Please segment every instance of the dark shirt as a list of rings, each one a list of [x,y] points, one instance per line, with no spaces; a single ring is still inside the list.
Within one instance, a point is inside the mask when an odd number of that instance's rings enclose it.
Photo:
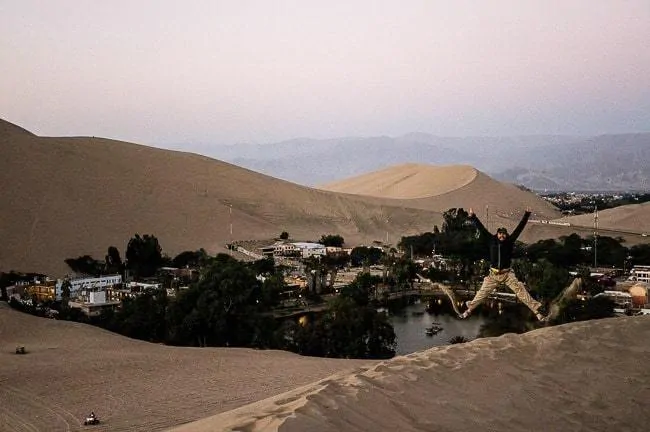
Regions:
[[[510,268],[511,264],[513,249],[515,242],[523,230],[531,213],[526,211],[524,215],[512,234],[507,235],[503,241],[499,240],[496,234],[491,234],[482,224],[475,214],[469,218],[479,230],[481,237],[488,239],[490,256],[490,267],[501,270]]]

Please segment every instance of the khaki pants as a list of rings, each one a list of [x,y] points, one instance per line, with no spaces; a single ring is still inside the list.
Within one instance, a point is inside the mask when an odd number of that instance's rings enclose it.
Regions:
[[[499,274],[496,274],[491,271],[484,279],[481,287],[472,301],[467,302],[469,312],[474,309],[480,304],[493,292],[497,289],[499,285],[505,284],[509,289],[513,291],[519,300],[535,313],[542,304],[532,298],[528,292],[524,284],[518,280],[513,271],[509,270]]]

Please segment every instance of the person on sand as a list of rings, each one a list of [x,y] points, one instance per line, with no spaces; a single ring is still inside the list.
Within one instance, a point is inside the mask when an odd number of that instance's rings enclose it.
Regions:
[[[484,279],[482,285],[473,300],[466,302],[467,310],[460,315],[461,319],[469,317],[474,309],[480,305],[498,286],[504,284],[515,293],[518,299],[528,307],[536,316],[539,321],[545,321],[546,317],[543,311],[542,304],[531,297],[524,284],[518,280],[514,272],[510,267],[514,245],[516,240],[523,230],[531,214],[528,207],[523,217],[510,236],[506,228],[498,228],[496,234],[492,235],[483,225],[470,207],[468,212],[469,218],[479,230],[481,236],[489,239],[490,262],[490,269],[488,274]]]

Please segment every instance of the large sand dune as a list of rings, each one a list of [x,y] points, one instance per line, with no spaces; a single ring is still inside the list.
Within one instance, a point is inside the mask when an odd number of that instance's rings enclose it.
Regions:
[[[513,185],[500,182],[469,166],[436,166],[417,164],[406,164],[388,168],[319,187],[323,189],[348,194],[399,199],[403,206],[407,207],[440,212],[456,207],[472,208],[490,230],[496,230],[500,225],[513,229],[526,208],[530,207],[534,218],[553,219],[561,216],[557,209],[535,194],[521,189]],[[525,232],[521,240],[528,241],[539,239]]]
[[[12,310],[0,301],[0,431],[23,432],[45,431],[49,432],[86,430],[81,424],[83,417],[93,409],[105,424],[91,430],[104,431],[153,431],[168,428],[239,407],[302,386],[343,370],[352,370],[368,361],[308,358],[286,352],[223,348],[189,348],[171,347],[129,339],[88,325],[38,318]],[[17,344],[23,344],[29,352],[25,355],[15,355],[14,350]]]
[[[325,190],[362,195],[385,197],[404,199],[421,198],[439,195],[456,190],[468,184],[476,178],[478,171],[470,166],[459,165],[449,166],[430,166],[411,163],[391,167],[359,176],[327,184],[320,187]]]
[[[375,431],[610,431],[614,430],[637,431],[647,430],[650,416],[646,406],[650,393],[650,371],[645,365],[650,357],[650,317],[629,317],[577,323],[533,331],[522,335],[509,334],[498,338],[479,339],[470,343],[436,348],[361,368],[351,374],[339,373],[311,385],[188,425],[172,429],[176,432],[195,432],[228,430],[300,432]]]
[[[63,259],[88,254],[102,260],[109,246],[116,246],[124,253],[126,243],[135,233],[156,235],[167,253],[173,255],[185,250],[195,250],[202,247],[213,253],[221,250],[229,240],[269,239],[286,230],[296,239],[317,240],[322,234],[339,233],[351,244],[384,239],[388,231],[393,239],[431,229],[434,223],[440,223],[441,215],[434,211],[401,206],[398,200],[350,196],[299,186],[200,155],[164,150],[123,142],[93,137],[55,138],[39,137],[0,119],[0,182],[3,186],[0,203],[3,213],[0,228],[0,270],[39,271],[58,276],[67,271]]]

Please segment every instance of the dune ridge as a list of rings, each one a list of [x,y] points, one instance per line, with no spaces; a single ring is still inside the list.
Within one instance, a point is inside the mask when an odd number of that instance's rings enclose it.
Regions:
[[[392,170],[398,174],[408,168],[416,196],[423,195],[428,183],[436,176],[446,185],[438,190],[439,195],[408,199],[395,198],[396,194],[384,196],[371,196],[315,189],[272,178],[231,164],[195,154],[161,149],[96,137],[40,137],[0,119],[0,183],[6,186],[0,198],[0,206],[7,210],[0,228],[0,271],[39,271],[58,277],[68,272],[64,259],[88,254],[101,260],[109,246],[115,246],[124,253],[127,242],[135,234],[155,234],[168,255],[202,247],[211,253],[224,252],[226,243],[232,240],[269,240],[287,230],[295,240],[317,240],[326,233],[340,233],[351,246],[389,238],[394,245],[401,236],[422,233],[442,224],[442,212],[452,207],[482,207],[489,203],[499,225],[513,222],[507,219],[521,212],[526,204],[550,218],[557,215],[540,197],[494,180],[470,167],[435,168],[414,164]]]
[[[0,182],[5,188],[0,196],[0,206],[7,210],[0,228],[0,270],[39,271],[60,277],[68,270],[63,259],[88,254],[101,259],[112,244],[124,253],[126,243],[136,233],[157,235],[164,250],[171,255],[203,247],[211,253],[224,252],[227,241],[271,239],[286,229],[295,239],[318,240],[323,233],[339,233],[351,244],[386,238],[387,231],[394,237],[428,229],[430,220],[439,220],[442,215],[427,210],[403,207],[393,200],[350,196],[313,189],[273,178],[204,156],[94,137],[39,137],[0,120],[0,150],[4,156],[0,160]]]
[[[320,188],[348,194],[398,199],[405,206],[425,210],[440,212],[459,207],[472,208],[481,219],[488,229],[493,230],[501,226],[514,227],[528,206],[532,210],[532,218],[554,219],[560,217],[560,212],[552,205],[533,193],[519,188],[514,185],[500,182],[473,168],[465,165],[437,166],[418,164],[403,164],[322,186]],[[522,240],[529,241],[535,238],[524,233]]]
[[[644,232],[650,234],[650,202],[638,204],[632,204],[598,211],[598,223],[600,228],[621,229],[637,232]],[[594,214],[584,214],[582,215],[563,217],[560,221],[583,226],[593,226],[594,218]]]
[[[231,431],[387,431],[461,431],[494,430],[525,431],[578,430],[602,431],[617,430],[644,430],[650,418],[644,402],[650,395],[650,388],[646,385],[650,372],[642,366],[650,351],[650,317],[628,317],[576,323],[532,331],[522,335],[509,334],[496,338],[479,339],[469,343],[435,348],[360,368],[350,375],[341,373],[300,389],[170,430],[176,432]]]
[[[103,422],[94,431],[109,431],[162,430],[232,409],[303,386],[341,371],[351,371],[369,362],[358,360],[324,359],[304,357],[288,352],[239,348],[196,348],[167,346],[131,339],[85,324],[39,318],[13,310],[0,301],[0,431],[77,431],[86,430],[81,423],[85,415],[94,410]],[[13,353],[17,344],[26,346],[27,354],[20,356]]]
[[[468,184],[476,178],[478,171],[471,166],[461,165],[438,166],[411,163],[393,166],[366,174],[323,185],[318,187],[324,190],[370,196],[404,199],[424,198],[439,195],[456,190]]]

